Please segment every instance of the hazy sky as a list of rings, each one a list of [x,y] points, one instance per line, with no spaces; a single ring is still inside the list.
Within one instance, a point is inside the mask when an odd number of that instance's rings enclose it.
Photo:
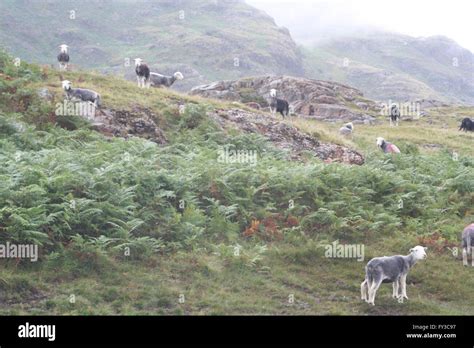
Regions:
[[[474,0],[468,0],[245,0],[250,4],[263,10],[275,18],[278,25],[288,27],[298,41],[304,41],[304,24],[319,30],[315,32],[329,28],[334,32],[339,29],[343,32],[349,28],[360,28],[364,26],[373,26],[414,36],[444,35],[453,39],[463,46],[474,52]]]

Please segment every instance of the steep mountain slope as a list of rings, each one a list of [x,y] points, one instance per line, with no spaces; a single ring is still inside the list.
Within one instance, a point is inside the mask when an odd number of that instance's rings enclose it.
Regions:
[[[70,46],[72,63],[88,69],[97,68],[107,72],[133,76],[133,67],[127,66],[130,58],[143,57],[153,69],[169,75],[179,69],[187,79],[176,84],[177,89],[186,89],[207,81],[267,73],[283,73],[297,75],[302,73],[302,63],[299,51],[286,29],[277,27],[273,19],[261,11],[249,6],[242,0],[213,1],[209,0],[171,0],[63,1],[5,0],[0,3],[0,42],[13,54],[26,60],[46,64],[55,64],[59,44],[66,43]]]
[[[248,110],[241,104],[191,96],[164,89],[140,89],[124,79],[84,71],[63,73],[44,67],[24,63],[14,66],[12,57],[0,53],[0,243],[39,244],[39,263],[21,259],[0,260],[0,314],[131,315],[183,314],[396,315],[473,314],[474,284],[471,269],[463,268],[452,251],[459,243],[460,230],[473,219],[474,162],[472,155],[473,134],[457,132],[458,118],[472,113],[472,108],[442,110],[428,118],[404,123],[399,127],[378,124],[358,125],[353,139],[345,139],[337,133],[338,125],[299,118],[276,120],[268,113]],[[375,308],[360,301],[360,282],[363,277],[363,263],[353,258],[328,258],[325,248],[335,242],[365,244],[365,258],[408,251],[414,244],[428,245],[430,257],[409,273],[409,301],[401,304],[391,298],[389,285],[382,288]],[[100,91],[104,105],[93,121],[103,123],[112,118],[110,131],[96,132],[81,116],[58,114],[58,105],[64,101],[59,78],[67,78],[82,87]],[[364,155],[364,165],[336,164],[322,153],[329,137]],[[374,144],[375,137],[382,135],[398,144],[403,153],[398,156],[384,155]],[[295,303],[288,303],[288,294],[295,294]],[[70,295],[75,294],[76,302],[70,303]],[[185,295],[185,304],[177,299]]]
[[[327,41],[305,51],[305,67],[308,75],[317,78],[330,79],[349,84],[362,90],[370,98],[381,100],[391,99],[397,101],[424,99],[433,99],[455,103],[474,104],[474,55],[468,50],[463,48],[452,40],[441,36],[422,38],[415,38],[398,34],[383,32],[378,32],[365,35],[340,38]]]

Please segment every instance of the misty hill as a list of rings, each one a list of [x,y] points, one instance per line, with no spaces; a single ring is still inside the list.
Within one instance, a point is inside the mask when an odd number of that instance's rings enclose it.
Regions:
[[[209,0],[180,0],[139,1],[131,0],[105,1],[27,1],[6,0],[0,3],[0,42],[13,54],[26,60],[46,64],[55,64],[59,44],[66,43],[70,46],[71,63],[88,69],[93,68],[122,75],[134,76],[133,67],[126,66],[126,58],[142,57],[155,70],[169,75],[179,69],[187,78],[174,87],[187,89],[198,84],[218,79],[235,78],[257,74],[280,73],[298,75],[302,73],[301,56],[287,29],[278,27],[270,16],[248,5],[242,0],[213,1]]]
[[[413,38],[409,36],[365,29],[348,36],[349,28],[335,32],[331,39],[331,28],[322,17],[311,20],[296,11],[287,15],[295,18],[295,37],[306,45],[298,47],[287,29],[277,25],[272,17],[240,0],[177,0],[59,1],[5,0],[0,3],[0,43],[12,54],[25,60],[45,64],[55,64],[59,44],[66,43],[70,46],[72,64],[87,69],[93,69],[134,79],[133,58],[141,57],[156,71],[170,75],[179,69],[186,77],[172,87],[184,91],[201,84],[222,80],[234,80],[249,76],[284,75],[334,81],[360,89],[366,97],[386,102],[390,99],[398,101],[432,99],[450,103],[474,103],[474,82],[473,54],[446,37]],[[321,13],[329,12],[322,6]],[[305,27],[307,35],[302,37]]]
[[[358,36],[342,37],[326,41],[305,52],[306,73],[312,77],[326,79],[332,79],[336,81],[349,84],[364,91],[367,97],[379,100],[404,100],[431,99],[454,103],[474,103],[474,55],[451,39],[440,36],[424,38],[414,38],[409,36],[384,32],[371,33]]]

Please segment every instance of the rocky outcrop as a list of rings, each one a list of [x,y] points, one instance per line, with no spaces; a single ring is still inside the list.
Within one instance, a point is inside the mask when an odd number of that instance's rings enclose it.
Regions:
[[[339,145],[333,144],[323,143],[310,135],[300,131],[295,127],[285,123],[278,121],[267,115],[260,113],[253,113],[238,109],[218,109],[207,113],[211,118],[224,129],[237,128],[245,132],[259,134],[265,137],[277,147],[288,151],[291,159],[296,160],[301,160],[303,152],[309,152],[327,163],[337,162],[360,165],[364,164],[364,157],[359,153],[353,150]]]
[[[108,136],[118,136],[127,138],[131,136],[137,136],[148,139],[159,144],[165,145],[168,142],[163,132],[154,121],[157,117],[149,110],[145,108],[134,107],[131,111],[126,110],[104,109],[97,111],[92,123],[94,129]]]
[[[375,121],[375,116],[380,110],[380,106],[374,102],[364,98],[362,92],[354,88],[339,83],[286,76],[263,76],[231,81],[221,81],[195,87],[191,90],[190,94],[211,98],[248,103],[257,103],[262,107],[267,107],[270,89],[277,89],[278,97],[289,101],[292,113],[327,121],[351,121],[361,123],[370,123]]]

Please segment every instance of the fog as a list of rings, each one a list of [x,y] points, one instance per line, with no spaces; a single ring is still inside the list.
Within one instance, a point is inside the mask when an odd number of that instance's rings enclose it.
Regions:
[[[307,44],[335,36],[371,31],[375,29],[392,31],[416,37],[436,35],[443,35],[453,39],[463,46],[474,52],[474,40],[472,18],[474,4],[473,0],[443,0],[439,1],[429,0],[400,0],[394,1],[376,0],[247,0],[247,3],[263,10],[276,19],[277,24],[289,28],[296,41]]]

